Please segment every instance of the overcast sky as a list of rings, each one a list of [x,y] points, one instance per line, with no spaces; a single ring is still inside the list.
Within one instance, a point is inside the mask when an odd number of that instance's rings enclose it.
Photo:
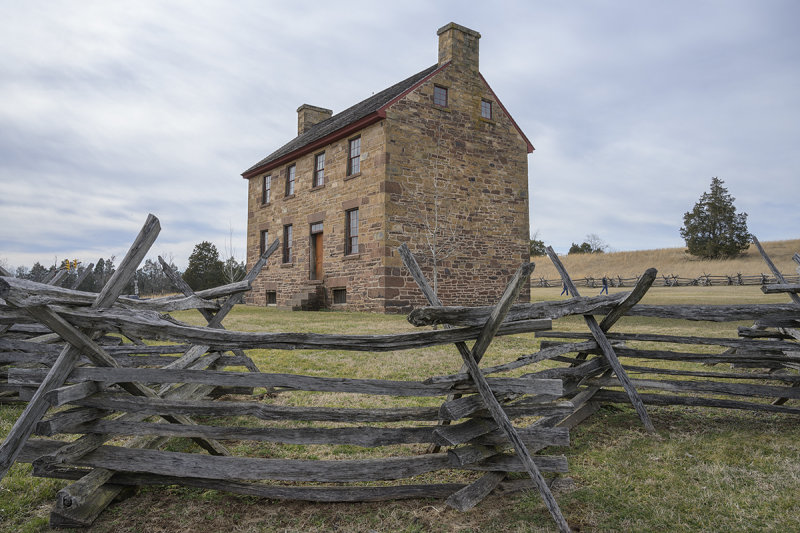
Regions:
[[[12,267],[77,258],[87,263],[114,255],[120,260],[150,212],[160,217],[162,229],[152,253],[171,255],[182,270],[194,245],[206,239],[244,259],[248,192],[240,173],[296,135],[296,108],[304,103],[341,110],[437,62],[437,28],[452,21],[480,32],[480,71],[537,149],[528,157],[532,231],[561,253],[593,232],[617,251],[683,246],[678,232],[684,216],[717,175],[724,181],[739,210],[747,212],[749,228],[761,241],[797,238],[800,227],[800,30],[800,3],[795,0],[495,2],[396,2],[70,1],[0,1],[0,262]]]

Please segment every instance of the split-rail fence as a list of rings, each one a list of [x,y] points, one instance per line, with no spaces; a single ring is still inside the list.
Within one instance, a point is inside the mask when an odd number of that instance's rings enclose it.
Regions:
[[[685,277],[675,274],[660,274],[659,279],[655,280],[654,285],[666,287],[709,286],[766,286],[779,283],[778,278],[772,274],[763,273],[750,275],[745,275],[738,273],[734,275],[720,275],[704,274],[693,278]],[[634,287],[639,280],[639,276],[631,276],[607,275],[606,280],[609,287]],[[531,286],[539,288],[556,287],[562,287],[562,278],[549,278],[541,277],[531,278]],[[603,276],[587,276],[573,281],[576,286],[592,288],[601,288]],[[783,277],[786,283],[800,284],[800,275],[788,275]]]
[[[151,216],[118,270],[99,295],[5,277],[0,278],[0,364],[6,365],[0,400],[28,403],[0,449],[0,477],[14,461],[32,461],[35,475],[75,480],[58,494],[50,519],[54,526],[89,525],[125,485],[178,484],[280,499],[315,501],[365,501],[425,497],[443,498],[456,509],[470,509],[494,490],[537,489],[560,531],[571,530],[542,473],[568,471],[564,455],[534,455],[569,443],[569,430],[607,402],[631,404],[646,430],[656,432],[647,405],[685,405],[800,414],[800,305],[799,288],[778,271],[761,251],[777,282],[764,286],[764,292],[787,292],[793,303],[719,306],[655,306],[638,304],[659,274],[652,268],[638,277],[630,292],[586,298],[582,296],[551,248],[547,251],[572,296],[560,301],[513,305],[534,267],[522,265],[495,307],[446,307],[437,299],[406,246],[398,251],[431,306],[414,310],[407,319],[418,327],[444,324],[445,328],[390,335],[334,335],[227,331],[220,324],[279,244],[275,241],[241,283],[196,294],[166,267],[184,296],[146,300],[120,298],[120,290],[155,239],[159,222]],[[255,366],[244,349],[329,349],[380,353],[453,344],[463,364],[458,373],[413,381],[334,378],[273,373]],[[312,460],[233,456],[226,445],[236,441],[391,447],[393,456],[358,460]],[[247,393],[256,388],[269,390],[271,397],[295,390],[444,399],[439,407],[339,408],[277,405]],[[723,338],[639,334],[620,331],[622,316],[739,323],[735,336]],[[495,336],[533,332],[543,339],[536,349],[503,364],[479,366]],[[472,471],[472,481],[461,483],[425,483],[427,474],[442,470]],[[208,321],[208,327],[189,326],[162,314],[177,309],[198,309]],[[587,333],[551,331],[552,320],[571,315],[584,316]],[[206,453],[164,451],[163,445],[172,437],[192,438]],[[528,478],[508,480],[514,471]]]
[[[630,403],[636,408],[645,427],[652,427],[643,405],[679,405],[739,409],[800,415],[800,297],[800,288],[780,273],[755,238],[755,243],[773,274],[775,283],[761,287],[764,293],[786,293],[793,302],[785,304],[720,305],[645,305],[638,303],[657,278],[656,269],[650,269],[638,278],[632,291],[604,297],[581,298],[575,285],[551,248],[547,252],[573,297],[562,301],[521,304],[512,307],[508,319],[557,318],[571,314],[583,314],[589,327],[586,333],[547,331],[535,333],[542,340],[538,351],[514,361],[482,370],[488,375],[534,361],[549,361],[563,364],[534,373],[530,376],[561,378],[564,382],[565,398],[573,402],[574,412],[565,417],[542,418],[537,425],[573,427],[597,410],[602,403]],[[662,319],[732,323],[732,335],[726,338],[632,333],[611,330],[622,316]],[[465,326],[478,322],[489,312],[488,308],[431,307],[413,310],[408,319],[415,325],[447,324]],[[578,301],[599,303],[578,312],[569,306]],[[594,314],[606,316],[598,325],[594,319]],[[800,254],[795,254],[793,260],[800,265]],[[458,373],[446,377],[454,380]]]
[[[515,427],[510,420],[568,414],[573,406],[558,399],[564,394],[560,378],[502,377],[407,381],[279,374],[255,367],[244,349],[329,349],[381,353],[453,344],[474,362],[498,335],[529,333],[551,328],[550,319],[504,322],[505,314],[529,275],[532,265],[522,266],[496,308],[482,325],[387,335],[337,335],[227,331],[220,324],[279,244],[275,240],[243,282],[195,294],[175,278],[185,296],[142,300],[120,297],[120,291],[159,234],[159,221],[151,216],[112,278],[99,295],[4,276],[0,278],[0,361],[6,366],[2,400],[26,402],[26,407],[0,448],[0,476],[16,461],[32,462],[34,475],[74,480],[57,495],[51,515],[52,526],[88,526],[125,485],[178,484],[281,499],[317,501],[361,501],[424,497],[447,498],[452,507],[471,508],[495,488],[510,490],[536,486],[563,531],[568,529],[542,473],[567,471],[564,455],[532,455],[544,447],[569,445],[568,429]],[[352,460],[318,460],[233,456],[228,446],[237,441],[382,447],[404,450],[388,457]],[[413,398],[443,397],[439,407],[337,408],[280,405],[268,400],[286,391],[317,391]],[[163,313],[196,308],[208,319],[208,327],[190,326]],[[464,483],[431,483],[425,475],[444,469],[472,473]],[[161,448],[172,437],[192,438],[206,453],[166,451]],[[269,390],[269,398],[225,394],[256,389]],[[526,473],[531,481],[505,479],[508,472]],[[497,398],[511,395],[516,401],[501,408]],[[428,446],[440,447],[436,452],[419,454]],[[455,393],[463,397],[444,400]]]

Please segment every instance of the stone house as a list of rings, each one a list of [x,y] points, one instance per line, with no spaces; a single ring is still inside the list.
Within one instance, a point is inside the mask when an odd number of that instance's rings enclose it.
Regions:
[[[522,262],[529,260],[529,230],[527,156],[534,148],[479,71],[479,33],[451,22],[438,30],[438,63],[339,113],[306,104],[298,108],[298,136],[242,173],[248,181],[247,263],[251,266],[269,243],[280,238],[281,246],[255,281],[247,303],[297,309],[322,307],[402,313],[426,301],[404,268],[396,248],[405,242],[417,257],[429,281],[436,274],[438,295],[446,305],[488,305],[498,300],[508,279]],[[519,300],[528,302],[529,290],[523,290]]]

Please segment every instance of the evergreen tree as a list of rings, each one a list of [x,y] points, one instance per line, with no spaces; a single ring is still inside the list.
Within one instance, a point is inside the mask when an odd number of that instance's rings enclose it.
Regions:
[[[225,284],[223,271],[224,263],[220,260],[217,248],[211,242],[203,241],[195,246],[191,255],[190,255],[187,268],[182,277],[190,286],[194,291],[203,290]]]
[[[77,280],[78,270],[78,266],[75,260],[65,259],[60,264],[59,268],[65,269],[67,273],[61,280],[58,285],[62,287],[70,287]]]
[[[100,292],[104,284],[105,261],[102,257],[101,257],[95,265],[93,272],[91,276],[92,280],[92,291],[96,292]]]
[[[77,273],[78,277],[82,276],[86,269],[90,269],[90,271],[83,280],[80,285],[75,288],[78,290],[87,291],[91,292],[94,286],[94,281],[92,277],[93,271],[93,264],[90,263],[89,265],[79,265]]]
[[[591,246],[588,242],[584,242],[579,245],[573,242],[567,254],[577,254],[592,253]]]
[[[48,278],[49,271],[37,261],[34,264],[28,274],[30,280],[37,282],[43,282]]]
[[[246,266],[244,262],[239,262],[233,255],[224,262],[223,275],[225,283],[233,283],[244,279],[246,272]]]
[[[159,262],[151,259],[146,259],[141,268],[137,269],[136,276],[140,296],[148,296],[159,295],[176,291],[171,282],[164,272]],[[173,261],[170,265],[174,272],[178,270]]]
[[[684,214],[684,224],[679,232],[686,242],[687,253],[705,259],[712,259],[731,258],[739,255],[748,248],[751,237],[747,229],[747,213],[737,213],[733,203],[734,199],[723,186],[724,182],[713,176],[709,192],[704,193],[691,211]]]
[[[588,234],[585,241],[579,245],[573,242],[567,254],[595,254],[604,253],[609,246],[596,234]]]
[[[530,256],[542,256],[546,255],[546,248],[545,244],[542,240],[536,239],[530,239]]]
[[[539,229],[531,236],[529,245],[530,245],[529,251],[531,256],[542,256],[546,255],[546,248],[545,244],[543,240],[539,238]]]

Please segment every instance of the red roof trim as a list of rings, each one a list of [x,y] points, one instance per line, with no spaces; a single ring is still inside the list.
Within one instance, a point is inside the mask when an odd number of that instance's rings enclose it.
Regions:
[[[451,62],[447,62],[388,102],[376,111],[330,134],[266,164],[248,171],[242,174],[243,179],[249,179],[255,176],[273,169],[336,141],[385,118],[387,109],[401,99],[447,67]],[[534,152],[534,148],[532,144],[502,103],[483,76],[478,74],[492,93],[497,103],[512,123],[527,145],[528,153]]]
[[[263,166],[255,168],[242,174],[243,178],[248,179],[282,165],[326,145],[336,141],[385,118],[387,108],[395,103],[439,72],[451,63],[447,62],[427,76],[419,81],[384,105],[376,111],[359,120],[344,127],[326,136],[285,155]]]
[[[528,153],[532,153],[535,149],[530,141],[510,114],[495,93],[491,87],[482,75],[483,74],[479,74],[481,78],[486,85],[492,93],[497,103],[508,117],[523,139],[526,142],[527,146]]]
[[[242,174],[243,179],[249,179],[261,173],[268,171],[316,150],[323,146],[327,145],[336,141],[385,118],[385,113],[382,114],[379,110],[368,115],[324,137],[319,139],[262,166],[253,169]]]

